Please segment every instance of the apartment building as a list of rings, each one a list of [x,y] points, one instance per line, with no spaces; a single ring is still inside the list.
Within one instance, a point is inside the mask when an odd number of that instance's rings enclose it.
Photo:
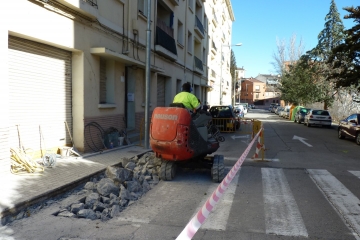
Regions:
[[[208,29],[207,33],[209,37],[208,44],[209,52],[207,58],[209,77],[208,85],[212,86],[208,94],[209,104],[214,105],[222,104],[227,105],[232,103],[232,81],[230,71],[231,44],[232,28],[232,24],[235,20],[232,6],[230,0],[209,0],[204,2],[208,25]]]
[[[253,104],[257,104],[263,101],[265,97],[266,85],[265,83],[254,78],[243,78],[241,81],[240,102],[245,103]]]
[[[233,17],[230,1],[211,1],[210,5],[203,0],[163,0],[151,1],[150,17],[148,14],[148,0],[108,0],[104,1],[88,0],[15,0],[7,2],[7,24],[2,24],[0,47],[2,61],[1,68],[2,80],[0,84],[2,120],[0,124],[0,165],[5,164],[8,171],[9,148],[18,148],[20,140],[26,148],[31,148],[40,156],[44,146],[44,138],[48,149],[53,149],[72,144],[64,122],[68,125],[77,149],[82,152],[95,151],[103,147],[102,130],[113,129],[124,129],[136,131],[144,130],[145,103],[145,79],[147,20],[151,18],[150,97],[150,113],[156,106],[168,106],[186,81],[193,85],[194,93],[202,102],[209,101],[214,96],[217,79],[212,79],[215,84],[211,84],[211,70],[219,72],[221,44],[229,44],[231,37],[231,24]],[[222,34],[218,36],[221,25],[214,26],[212,11],[207,7],[224,7],[214,10],[220,22],[227,26]],[[228,62],[223,60],[223,80],[227,92]],[[215,54],[212,53],[212,43],[216,43],[219,48]],[[208,56],[215,56],[213,62]]]

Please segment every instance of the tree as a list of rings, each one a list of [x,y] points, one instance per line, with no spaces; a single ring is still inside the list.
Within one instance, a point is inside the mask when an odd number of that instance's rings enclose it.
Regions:
[[[329,12],[325,18],[325,28],[319,33],[318,38],[318,43],[316,47],[306,53],[307,57],[309,60],[307,63],[309,68],[317,68],[312,71],[317,73],[318,78],[313,84],[317,84],[317,88],[320,92],[319,93],[320,96],[319,101],[324,102],[324,109],[327,109],[333,102],[335,93],[334,90],[334,85],[335,85],[333,81],[329,82],[328,79],[334,72],[332,65],[328,63],[333,49],[337,47],[344,42],[345,37],[344,28],[342,21],[339,14],[334,0],[331,0],[331,3]]]
[[[237,68],[235,55],[232,49],[231,51],[230,67],[230,71],[232,80],[232,89],[235,89],[236,87],[236,70]],[[233,93],[233,101],[232,101],[235,106],[235,93]]]
[[[287,66],[289,65],[293,65],[304,53],[304,48],[303,43],[301,38],[297,47],[296,45],[296,41],[297,37],[294,33],[290,39],[288,44],[284,39],[281,40],[277,38],[276,40],[277,46],[277,52],[273,54],[274,63],[273,61],[272,64],[275,70],[279,75],[283,75],[288,69]]]
[[[333,72],[327,77],[327,81],[335,82],[335,88],[354,87],[360,93],[360,31],[360,6],[356,7],[346,7],[343,9],[350,13],[344,16],[345,19],[354,19],[354,22],[358,24],[345,31],[347,37],[344,42],[333,48],[327,63],[332,66]]]

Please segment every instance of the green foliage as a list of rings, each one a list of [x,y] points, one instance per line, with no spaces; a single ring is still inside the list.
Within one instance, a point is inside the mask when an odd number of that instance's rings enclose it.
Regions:
[[[235,76],[236,71],[235,71],[237,67],[236,62],[235,54],[234,53],[232,49],[231,51],[230,67],[230,72],[233,80],[236,79],[236,74]]]
[[[335,88],[340,88],[349,87],[356,88],[359,93],[360,91],[360,28],[360,6],[356,7],[347,7],[343,9],[350,13],[343,18],[348,19],[354,19],[354,23],[358,23],[350,29],[346,30],[345,32],[347,36],[344,43],[341,44],[332,49],[332,51],[327,63],[330,64],[333,70],[331,74],[327,77],[327,81],[331,82],[335,82]]]
[[[317,102],[324,102],[324,108],[333,104],[335,91],[334,88],[335,85],[333,77],[330,81],[329,76],[334,76],[334,73],[340,71],[338,69],[334,69],[332,64],[327,61],[331,58],[332,50],[342,45],[345,37],[344,27],[339,14],[334,0],[331,0],[330,12],[326,15],[324,29],[319,33],[317,46],[301,57],[299,61],[291,66],[288,73],[285,74],[282,78],[282,85],[281,89],[282,93],[282,98],[286,101],[292,102],[296,101],[302,104]]]

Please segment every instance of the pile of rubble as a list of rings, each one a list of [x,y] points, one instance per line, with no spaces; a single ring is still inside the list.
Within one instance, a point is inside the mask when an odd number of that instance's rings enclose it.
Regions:
[[[121,167],[108,167],[103,175],[93,178],[91,182],[86,183],[83,191],[86,193],[85,197],[71,204],[64,209],[61,210],[55,215],[65,217],[69,217],[107,220],[114,217],[127,207],[139,199],[154,186],[159,182],[159,175],[161,163],[161,159],[156,158],[153,153],[145,153],[141,158],[135,157],[129,159],[125,158],[121,158]]]

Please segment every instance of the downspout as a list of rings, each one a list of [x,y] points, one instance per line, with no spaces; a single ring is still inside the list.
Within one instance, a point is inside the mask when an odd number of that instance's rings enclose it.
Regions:
[[[184,39],[185,46],[184,63],[184,77],[185,83],[187,78],[186,75],[186,67],[187,51],[187,36],[188,38],[187,24],[188,24],[186,20],[187,20],[188,5],[188,1],[186,1],[185,18],[185,41]]]

